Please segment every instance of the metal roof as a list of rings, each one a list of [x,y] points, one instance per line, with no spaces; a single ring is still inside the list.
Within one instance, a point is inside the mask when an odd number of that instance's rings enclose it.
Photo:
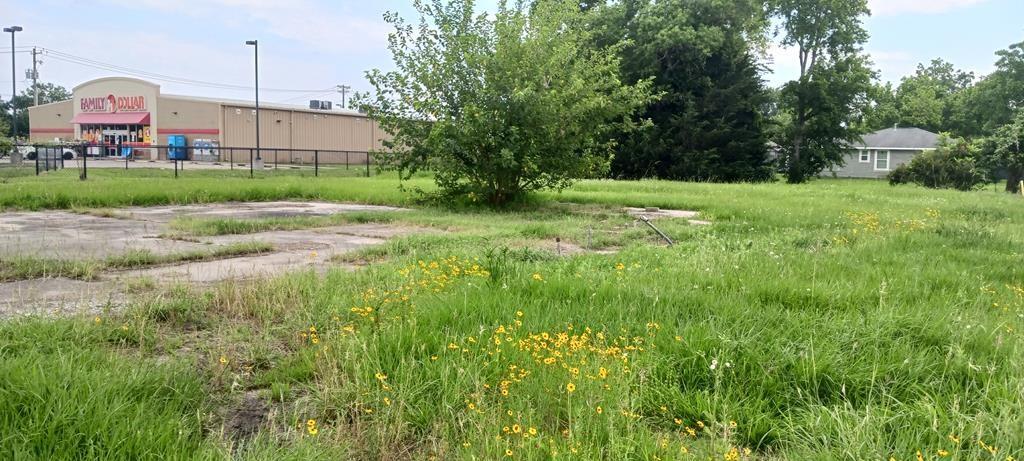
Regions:
[[[311,113],[325,115],[342,115],[360,117],[368,117],[367,114],[349,109],[341,109],[323,110],[311,109],[306,106],[299,105],[265,102],[261,101],[260,105],[260,109],[268,109],[285,110]],[[255,108],[254,100],[244,100],[191,96],[160,93],[158,97],[186,101],[216,103],[228,106],[236,107]]]
[[[895,127],[877,131],[863,136],[861,143],[854,143],[854,147],[867,148],[919,149],[935,149],[938,145],[939,135],[919,128],[903,128]]]

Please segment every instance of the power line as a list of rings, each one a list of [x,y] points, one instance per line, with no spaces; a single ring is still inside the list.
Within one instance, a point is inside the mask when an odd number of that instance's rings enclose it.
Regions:
[[[82,66],[121,73],[134,76],[171,83],[229,90],[254,90],[252,86],[239,85],[205,81],[173,76],[135,69],[91,59],[47,48],[41,48],[46,56],[61,61]],[[260,87],[260,91],[276,93],[324,93],[333,91],[335,87],[319,89],[299,89],[265,88]]]
[[[323,91],[319,92],[312,92],[292,97],[286,99],[282,99],[276,102],[283,103],[304,99],[311,98],[315,96],[319,96],[327,94],[332,94],[336,91],[332,90]]]

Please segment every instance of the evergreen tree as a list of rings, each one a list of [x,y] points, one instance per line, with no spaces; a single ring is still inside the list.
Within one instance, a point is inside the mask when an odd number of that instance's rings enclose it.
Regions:
[[[751,46],[751,38],[763,32],[763,10],[754,2],[723,2],[712,0],[671,0],[654,2],[631,0],[604,7],[596,20],[599,37],[627,37],[632,45],[623,50],[623,77],[628,83],[653,78],[655,92],[661,98],[648,106],[642,117],[650,121],[647,129],[624,136],[613,162],[613,176],[630,178],[651,177],[686,180],[735,181],[757,181],[771,179],[773,170],[767,159],[767,139],[762,108],[768,99]]]

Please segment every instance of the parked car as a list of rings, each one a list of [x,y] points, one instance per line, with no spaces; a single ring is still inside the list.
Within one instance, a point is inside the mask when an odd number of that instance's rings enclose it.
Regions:
[[[36,147],[29,145],[18,146],[18,149],[21,153],[23,158],[30,160],[35,160],[37,157]],[[58,146],[61,150],[61,154],[64,160],[72,160],[77,158],[81,155],[76,150],[68,146]]]

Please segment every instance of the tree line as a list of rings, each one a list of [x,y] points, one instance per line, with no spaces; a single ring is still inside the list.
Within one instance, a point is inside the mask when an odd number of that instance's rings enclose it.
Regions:
[[[870,13],[866,0],[547,0],[500,2],[494,15],[478,13],[472,0],[416,0],[419,17],[410,22],[392,13],[385,17],[396,29],[388,41],[397,70],[367,72],[377,92],[358,101],[393,134],[385,160],[407,177],[422,169],[433,170],[443,192],[501,205],[537,188],[561,188],[582,177],[643,178],[731,182],[773,180],[781,170],[791,184],[803,182],[845,161],[849,146],[870,131],[895,125],[913,126],[975,140],[969,153],[987,152],[984,161],[975,162],[1006,173],[1012,181],[1021,177],[1019,143],[1007,142],[1019,134],[1024,98],[1024,43],[999,52],[996,72],[980,78],[938,58],[896,84],[881,83],[864,46],[869,36],[862,23]],[[765,84],[767,46],[773,39],[795,49],[799,75],[777,89]]]
[[[29,135],[29,121],[28,108],[34,105],[35,99],[35,89],[31,87],[25,89],[19,94],[7,101],[0,101],[0,136],[13,136],[19,139],[27,139]],[[50,83],[37,83],[39,94],[39,104],[46,104],[71,99],[71,92],[63,86]],[[17,111],[17,133],[12,133],[12,105]]]
[[[414,0],[417,19],[387,13],[384,19],[394,27],[388,46],[395,64],[393,71],[371,70],[366,74],[376,93],[360,95],[354,100],[392,134],[380,159],[406,177],[430,169],[444,194],[501,205],[539,188],[562,188],[579,178],[650,178],[725,182],[774,180],[781,170],[789,183],[800,183],[844,162],[849,146],[867,132],[893,126],[914,126],[951,135],[940,158],[954,160],[959,177],[990,179],[997,172],[1009,178],[1007,189],[1013,191],[1024,174],[1024,158],[1019,145],[1024,125],[1024,41],[997,52],[996,71],[983,77],[962,71],[938,58],[895,84],[878,82],[878,74],[863,47],[869,36],[862,23],[870,13],[866,0],[502,0],[493,14],[479,12],[473,0]],[[767,50],[773,39],[795,50],[799,74],[776,89],[765,84]],[[43,90],[45,100],[66,96],[66,89]],[[27,111],[19,110],[19,132],[27,134]],[[30,99],[27,91],[13,102],[24,109]],[[922,183],[903,170],[897,179]]]

